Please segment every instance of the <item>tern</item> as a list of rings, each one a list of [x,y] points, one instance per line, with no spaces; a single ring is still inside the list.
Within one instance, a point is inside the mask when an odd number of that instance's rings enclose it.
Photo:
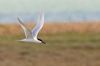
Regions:
[[[21,19],[18,17],[17,16],[18,21],[24,32],[26,38],[25,38],[21,40],[18,40],[24,42],[28,42],[41,43],[46,44],[43,40],[37,37],[39,32],[42,28],[44,24],[44,14],[41,14],[38,21],[36,22],[35,26],[32,30],[32,31],[29,30],[23,22],[22,19]]]

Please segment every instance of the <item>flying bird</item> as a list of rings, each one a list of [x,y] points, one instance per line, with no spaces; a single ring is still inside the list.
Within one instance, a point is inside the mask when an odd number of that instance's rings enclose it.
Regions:
[[[18,16],[17,18],[19,23],[23,30],[25,34],[25,37],[27,37],[21,40],[18,40],[24,42],[28,42],[41,43],[46,44],[42,39],[38,38],[38,34],[39,32],[42,28],[44,24],[44,14],[42,13],[39,18],[35,25],[35,26],[32,30],[31,32],[23,22],[22,19],[21,20]]]

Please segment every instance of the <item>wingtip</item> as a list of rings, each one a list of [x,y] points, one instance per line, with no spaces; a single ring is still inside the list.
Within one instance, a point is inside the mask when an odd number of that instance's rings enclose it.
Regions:
[[[17,20],[20,21],[20,19],[17,15]]]
[[[23,22],[23,20],[19,18],[21,17],[17,16],[17,20],[20,22]]]

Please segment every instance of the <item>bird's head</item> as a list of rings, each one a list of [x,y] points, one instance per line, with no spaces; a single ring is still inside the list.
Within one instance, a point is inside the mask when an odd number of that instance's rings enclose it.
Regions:
[[[38,38],[39,41],[41,41],[41,43],[45,44],[47,43],[42,40],[43,39]]]

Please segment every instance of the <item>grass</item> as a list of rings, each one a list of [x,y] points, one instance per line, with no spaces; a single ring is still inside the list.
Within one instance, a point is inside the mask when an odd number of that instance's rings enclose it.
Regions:
[[[95,32],[91,32],[90,29],[93,30],[90,28],[87,28],[86,31],[85,30],[80,32],[80,28],[78,32],[76,29],[72,29],[72,28],[60,30],[60,27],[62,28],[64,28],[67,26],[63,26],[66,24],[61,24],[61,25],[57,25],[54,30],[49,29],[52,27],[45,25],[45,26],[42,31],[39,35],[40,38],[44,39],[44,42],[45,40],[47,44],[41,44],[29,43],[19,42],[15,40],[19,40],[25,37],[24,36],[22,33],[21,33],[19,28],[17,29],[13,26],[15,28],[11,28],[11,27],[7,30],[3,30],[5,26],[3,24],[1,27],[2,30],[0,34],[0,66],[100,66],[100,62],[99,64],[100,58],[100,34],[98,30]],[[12,30],[17,30],[13,33],[11,33]],[[8,35],[7,33],[6,31],[8,31]],[[53,25],[52,28],[54,28],[54,27]],[[5,27],[8,28],[8,27],[9,26]],[[62,25],[63,25],[62,27],[61,26]],[[84,28],[86,28],[85,26]],[[82,27],[81,29],[83,29]],[[46,28],[47,27],[47,30]],[[87,30],[88,29],[88,32]]]
[[[66,33],[49,34],[40,33],[39,36],[43,38],[47,43],[46,45],[41,44],[29,43],[28,43],[19,42],[15,41],[23,38],[25,37],[22,35],[6,35],[0,36],[0,65],[3,66],[99,66],[100,56],[100,52],[99,54],[100,48],[100,34],[83,33],[71,32],[64,32]]]

